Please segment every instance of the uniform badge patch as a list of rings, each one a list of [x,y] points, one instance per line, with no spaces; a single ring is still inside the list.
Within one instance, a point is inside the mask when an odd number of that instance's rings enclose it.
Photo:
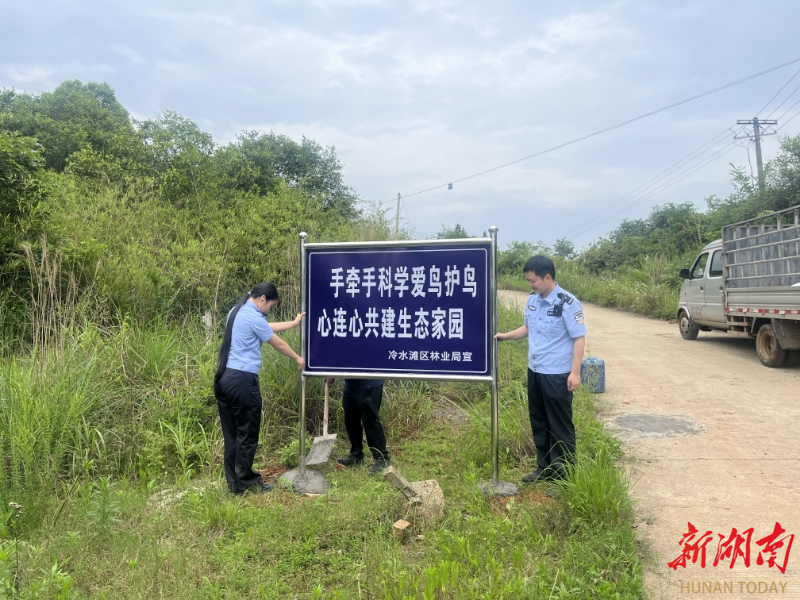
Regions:
[[[573,315],[575,319],[578,324],[583,325],[584,323],[584,316],[582,312],[577,312]]]

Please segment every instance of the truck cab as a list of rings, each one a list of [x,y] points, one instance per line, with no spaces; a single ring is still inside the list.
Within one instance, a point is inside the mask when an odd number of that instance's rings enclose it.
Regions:
[[[681,270],[679,276],[684,279],[680,292],[677,314],[680,333],[684,339],[695,340],[700,331],[723,330],[734,336],[755,338],[757,355],[765,366],[774,368],[800,365],[800,205],[765,215],[761,215],[722,227],[722,238],[706,245],[689,268]]]
[[[681,335],[686,339],[695,339],[700,330],[708,331],[712,329],[728,330],[725,316],[724,305],[722,243],[721,239],[706,245],[697,257],[691,268],[681,270],[680,275],[684,280],[679,297],[678,318]]]

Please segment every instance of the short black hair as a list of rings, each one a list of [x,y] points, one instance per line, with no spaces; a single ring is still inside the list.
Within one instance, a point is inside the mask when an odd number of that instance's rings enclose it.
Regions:
[[[553,261],[548,257],[541,255],[537,255],[530,258],[525,264],[523,269],[524,273],[532,272],[537,276],[542,278],[549,273],[555,281],[556,271]]]

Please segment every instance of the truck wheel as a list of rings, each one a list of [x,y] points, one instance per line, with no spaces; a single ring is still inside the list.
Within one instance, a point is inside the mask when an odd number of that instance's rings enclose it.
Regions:
[[[756,340],[756,349],[760,360],[765,366],[773,368],[780,368],[785,363],[788,353],[787,351],[780,347],[777,337],[771,324],[765,324],[759,329]]]
[[[790,350],[786,361],[783,366],[789,368],[798,366],[800,363],[800,350]]]
[[[694,340],[698,337],[699,329],[691,321],[687,313],[682,311],[679,316],[679,328],[682,338],[686,340]]]

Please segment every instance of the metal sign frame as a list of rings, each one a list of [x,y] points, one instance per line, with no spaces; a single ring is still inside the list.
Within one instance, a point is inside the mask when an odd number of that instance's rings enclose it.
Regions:
[[[490,341],[490,376],[379,372],[308,371],[304,369],[301,374],[300,415],[300,466],[291,479],[295,492],[302,493],[307,491],[305,486],[312,474],[318,479],[322,475],[305,468],[306,447],[305,430],[306,412],[305,408],[306,378],[403,379],[437,381],[457,381],[490,383],[492,396],[491,409],[491,481],[478,485],[485,495],[515,495],[518,488],[513,484],[499,480],[499,392],[498,369],[498,342],[495,336],[498,330],[497,257],[497,226],[490,226],[490,238],[473,238],[449,240],[426,240],[367,242],[306,243],[308,235],[304,232],[299,233],[301,250],[301,312],[307,312],[307,251],[318,249],[350,249],[354,248],[373,249],[460,244],[465,246],[490,244],[491,250],[489,261],[489,279]],[[301,357],[307,361],[308,321],[307,315],[301,326]]]
[[[388,241],[377,242],[306,243],[301,233],[301,309],[304,313],[309,310],[309,274],[307,268],[309,261],[308,253],[317,250],[373,250],[377,251],[414,249],[414,247],[459,246],[467,248],[471,246],[489,246],[489,255],[486,262],[487,298],[486,308],[489,314],[485,315],[486,341],[485,354],[488,365],[480,371],[490,374],[472,374],[423,373],[400,370],[396,372],[376,370],[365,371],[353,370],[308,370],[308,365],[303,374],[308,377],[346,378],[361,379],[391,379],[490,382],[494,379],[493,362],[494,349],[492,347],[496,325],[492,317],[496,312],[496,271],[494,267],[496,260],[496,238],[476,238],[441,240]],[[308,318],[305,319],[302,330],[302,356],[308,362],[310,340]]]

